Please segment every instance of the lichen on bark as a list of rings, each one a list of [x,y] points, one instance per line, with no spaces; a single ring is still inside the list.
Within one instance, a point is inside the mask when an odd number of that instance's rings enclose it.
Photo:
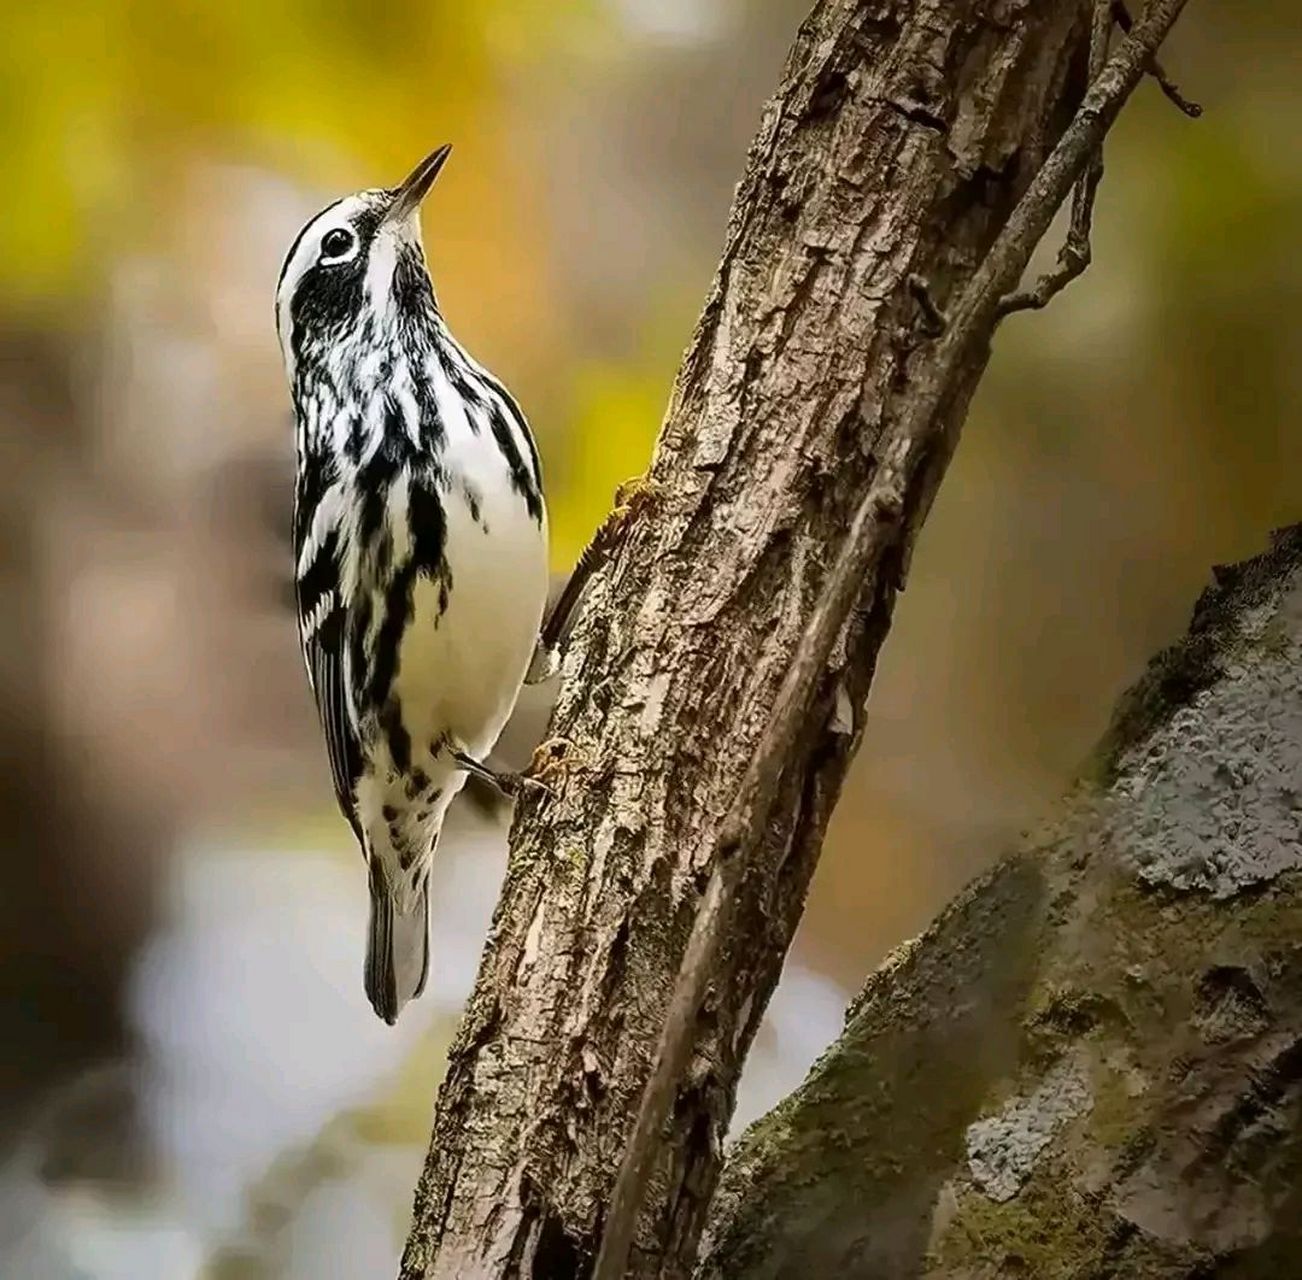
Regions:
[[[846,1030],[799,1091],[743,1136],[727,1165],[698,1275],[703,1280],[749,1280],[816,1275],[967,1280],[987,1277],[1271,1280],[1302,1272],[1302,869],[1302,534],[1301,526],[1277,534],[1268,553],[1218,574],[1197,606],[1188,636],[1158,658],[1122,702],[1093,768],[1055,819],[873,976],[848,1017]]]

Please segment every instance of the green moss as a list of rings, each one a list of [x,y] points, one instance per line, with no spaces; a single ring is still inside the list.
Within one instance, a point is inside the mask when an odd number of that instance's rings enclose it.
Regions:
[[[1294,952],[1302,935],[1302,875],[1294,873],[1278,878],[1269,891],[1245,909],[1240,906],[1234,921],[1235,932],[1250,946],[1263,954]]]
[[[1191,980],[1212,964],[1251,964],[1271,952],[1292,951],[1302,935],[1302,874],[1285,875],[1254,896],[1244,894],[1227,903],[1198,894],[1170,892],[1147,888],[1118,870],[1093,909],[1099,920],[1114,922],[1108,927],[1109,949],[1094,957],[1095,986],[1114,994],[1122,1008],[1132,1009],[1138,999],[1161,1002],[1167,1024],[1187,1019]],[[1142,1022],[1151,1024],[1152,1005],[1143,1010]]]
[[[928,1267],[944,1275],[961,1275],[965,1271],[1011,1277],[1024,1276],[1040,1280],[1070,1280],[1092,1271],[1100,1263],[1106,1242],[1107,1218],[1099,1205],[1073,1189],[1069,1178],[1063,1176],[1039,1177],[1019,1196],[1001,1205],[974,1191],[960,1191],[957,1209],[928,1252]]]
[[[1065,1043],[1074,1042],[1086,1037],[1098,1029],[1126,1024],[1125,1014],[1113,998],[1100,992],[1076,986],[1045,983],[1033,993],[1030,1003],[1030,1011],[1024,1022],[1029,1053],[1037,1060],[1057,1058]]]
[[[1137,1093],[1131,1081],[1137,1079],[1119,1063],[1098,1061],[1091,1072],[1092,1107],[1088,1117],[1087,1132],[1097,1146],[1111,1152],[1115,1152],[1131,1148],[1146,1129],[1147,1116],[1146,1095]]]
[[[818,1061],[805,1084],[745,1133],[727,1166],[715,1209],[715,1241],[702,1275],[722,1278],[758,1266],[761,1274],[828,1274],[843,1266],[859,1267],[857,1274],[884,1274],[896,1246],[869,1226],[861,1206],[891,1203],[904,1218],[915,1214],[920,1235],[931,1217],[933,1180],[963,1158],[965,1129],[1016,1076],[1023,1032],[1017,1017],[1042,952],[1043,867],[1032,859],[1014,859],[1000,866],[943,914],[918,946],[901,951],[868,983],[843,1039]]]

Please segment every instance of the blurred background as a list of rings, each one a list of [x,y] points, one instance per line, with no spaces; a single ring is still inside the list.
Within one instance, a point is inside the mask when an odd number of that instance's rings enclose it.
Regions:
[[[0,136],[9,159],[0,261],[0,558],[7,602],[0,634],[0,840],[0,1275],[15,1280],[316,1280],[389,1274],[402,1241],[444,1048],[472,977],[504,861],[504,814],[485,803],[460,803],[437,860],[432,987],[394,1032],[376,1021],[361,995],[364,872],[334,805],[287,602],[292,433],[271,315],[280,257],[305,217],[342,191],[395,181],[436,142],[458,147],[426,215],[426,236],[444,310],[460,337],[516,389],[541,437],[554,523],[554,570],[566,571],[623,479],[641,471],[718,252],[732,185],[807,0],[480,0],[476,2],[62,0],[8,9],[0,49]],[[1191,5],[1163,59],[1207,111],[1194,125],[1144,85],[1111,139],[1095,234],[1096,266],[1045,314],[1008,322],[920,550],[873,692],[869,732],[831,834],[800,937],[743,1084],[739,1120],[751,1119],[792,1086],[838,1028],[845,996],[1057,795],[1148,656],[1179,633],[1211,564],[1254,553],[1270,528],[1302,515],[1302,344],[1296,319],[1302,307],[1302,32],[1291,0],[1245,6]],[[504,751],[523,763],[547,711],[531,693]]]

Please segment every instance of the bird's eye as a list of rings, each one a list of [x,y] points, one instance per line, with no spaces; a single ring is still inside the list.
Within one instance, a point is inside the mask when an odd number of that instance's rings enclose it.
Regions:
[[[353,248],[354,242],[353,234],[345,228],[334,228],[324,235],[321,242],[321,252],[323,260],[337,260],[343,258]]]

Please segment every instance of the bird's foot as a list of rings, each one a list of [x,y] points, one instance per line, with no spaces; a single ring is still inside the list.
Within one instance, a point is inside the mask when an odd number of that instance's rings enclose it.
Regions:
[[[516,799],[526,790],[532,789],[549,795],[554,794],[544,781],[534,777],[532,767],[524,773],[494,769],[459,750],[454,750],[451,755],[458,767],[490,784],[508,798]]]
[[[544,741],[535,749],[530,765],[523,776],[544,787],[549,793],[553,793],[550,783],[555,782],[564,782],[570,771],[578,762],[578,752],[573,742],[563,737],[554,737]]]
[[[599,533],[613,543],[623,536],[634,521],[654,507],[663,493],[663,486],[647,474],[625,480],[615,491],[613,508]]]

